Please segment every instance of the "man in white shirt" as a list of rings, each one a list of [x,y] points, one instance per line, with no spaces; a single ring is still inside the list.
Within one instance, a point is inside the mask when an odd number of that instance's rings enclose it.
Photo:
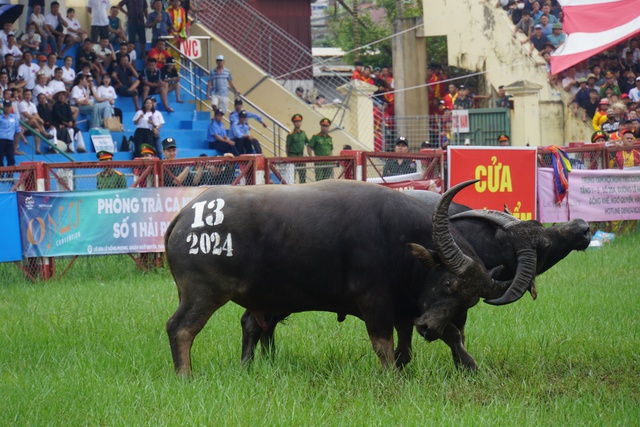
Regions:
[[[50,35],[47,40],[48,43],[51,47],[53,52],[59,52],[59,48],[62,47],[64,36],[63,31],[66,26],[66,22],[59,12],[59,4],[57,1],[53,1],[50,6],[50,12],[45,17],[45,27]]]
[[[47,56],[47,61],[45,65],[41,68],[40,73],[44,74],[47,78],[47,83],[53,79],[56,67],[57,54],[51,53]],[[37,100],[37,95],[33,97]]]
[[[110,0],[87,0],[87,10],[91,15],[91,29],[90,36],[92,40],[97,41],[104,38],[108,39],[109,35],[108,24],[109,26],[109,14],[108,9],[110,5]]]
[[[30,52],[24,52],[24,62],[18,69],[18,79],[20,82],[15,86],[22,87],[32,90],[35,86],[36,82],[36,75],[40,69],[38,65],[32,63],[32,56]]]
[[[631,89],[628,93],[629,97],[631,100],[631,102],[640,102],[640,76],[637,76],[635,80],[636,87]]]
[[[67,90],[64,82],[62,78],[63,72],[61,67],[55,68],[53,79],[49,82],[48,87],[52,94],[55,96],[58,92]]]
[[[96,106],[90,98],[90,91],[88,87],[88,82],[87,80],[89,76],[83,74],[78,77],[78,84],[74,86],[71,92],[71,98],[70,105],[78,107],[80,114],[91,116],[90,117],[90,128],[98,128],[101,124],[101,118]]]
[[[7,46],[7,36],[10,34],[15,34],[13,30],[13,24],[9,22],[3,23],[3,27],[1,31],[0,29],[0,42],[1,40],[3,46]]]
[[[32,101],[32,91],[28,89],[24,89],[24,99],[18,104],[18,108],[21,120],[27,123],[31,127],[46,138],[51,138],[44,128],[44,122],[37,112],[37,107]],[[33,136],[35,140],[36,153],[40,155],[40,139],[37,134]]]

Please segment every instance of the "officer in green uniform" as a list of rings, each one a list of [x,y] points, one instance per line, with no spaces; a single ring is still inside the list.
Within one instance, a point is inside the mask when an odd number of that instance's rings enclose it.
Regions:
[[[294,126],[293,131],[288,134],[286,141],[286,149],[288,157],[304,157],[304,153],[305,147],[309,145],[309,140],[305,132],[301,128],[303,117],[299,114],[294,114],[291,119]],[[303,163],[287,165],[290,166],[296,166],[297,171],[299,178],[299,183],[306,183],[306,164]],[[290,179],[294,179],[292,172]]]
[[[332,156],[333,145],[332,138],[328,133],[331,122],[328,118],[323,118],[320,122],[321,131],[313,136],[310,141],[308,147],[309,156]],[[322,162],[316,164],[316,181],[318,181],[332,178],[333,172],[333,164],[330,162]]]
[[[107,166],[102,171],[97,174],[97,189],[110,189],[127,188],[126,178],[122,172],[116,170],[109,166]],[[100,162],[108,162],[112,160],[113,154],[105,150],[97,152],[97,157]]]

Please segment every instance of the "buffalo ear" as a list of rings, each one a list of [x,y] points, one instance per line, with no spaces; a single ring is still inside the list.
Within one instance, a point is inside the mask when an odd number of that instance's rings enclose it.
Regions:
[[[501,279],[500,278],[500,277],[505,269],[505,265],[500,265],[498,266],[493,268],[488,271],[488,272],[492,279],[497,280]]]
[[[419,260],[428,268],[433,270],[437,268],[439,264],[436,258],[436,254],[433,252],[428,250],[422,246],[418,244],[413,243],[409,243],[408,245],[411,251],[411,255]]]

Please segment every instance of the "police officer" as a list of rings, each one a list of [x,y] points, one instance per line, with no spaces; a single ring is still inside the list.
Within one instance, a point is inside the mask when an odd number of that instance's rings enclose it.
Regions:
[[[4,157],[7,157],[7,166],[15,166],[15,158],[14,143],[16,135],[22,132],[17,116],[11,112],[12,110],[12,102],[5,100],[3,103],[3,113],[0,117],[0,167],[4,166]]]
[[[309,156],[332,156],[333,144],[332,138],[328,133],[331,122],[328,118],[323,118],[320,122],[321,131],[312,137],[307,148]],[[318,181],[332,178],[332,162],[321,162],[316,165],[324,167],[316,167],[316,181]]]
[[[97,189],[112,189],[127,188],[127,184],[126,179],[123,173],[114,169],[110,166],[106,166],[103,170],[97,174]],[[97,153],[97,157],[100,162],[109,162],[113,159],[113,154],[107,151],[103,150]]]
[[[291,119],[294,126],[294,128],[288,135],[286,139],[286,149],[288,157],[304,157],[304,153],[305,147],[309,145],[309,140],[305,132],[301,128],[303,117],[299,114],[294,114]],[[297,169],[300,183],[306,183],[306,165],[301,163]],[[293,179],[293,175],[289,178]]]

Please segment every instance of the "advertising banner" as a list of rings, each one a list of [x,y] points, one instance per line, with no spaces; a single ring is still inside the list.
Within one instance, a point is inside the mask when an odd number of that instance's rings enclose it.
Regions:
[[[640,171],[636,170],[574,170],[569,175],[569,199],[570,219],[581,218],[587,221],[640,220]]]
[[[524,220],[536,219],[536,183],[537,175],[536,171],[537,151],[536,147],[480,147],[448,146],[448,176],[449,187],[462,182],[474,179],[481,180],[473,186],[464,190],[455,198],[455,202],[467,205],[475,209],[486,209],[502,211],[506,205],[515,217]]]
[[[9,262],[22,260],[21,241],[18,214],[18,205],[16,193],[0,193],[0,224],[2,224],[2,243],[0,246],[0,262]]]
[[[544,223],[569,222],[569,209],[568,200],[571,194],[564,198],[560,204],[556,203],[554,176],[554,172],[553,168],[538,168],[538,186],[537,190],[538,198],[538,208],[539,220]]]
[[[20,214],[20,228],[22,232],[22,248],[25,257],[39,257],[81,255],[96,255],[145,252],[164,252],[163,236],[171,220],[190,201],[206,189],[205,187],[173,187],[171,188],[148,188],[74,192],[18,192],[18,207]]]

